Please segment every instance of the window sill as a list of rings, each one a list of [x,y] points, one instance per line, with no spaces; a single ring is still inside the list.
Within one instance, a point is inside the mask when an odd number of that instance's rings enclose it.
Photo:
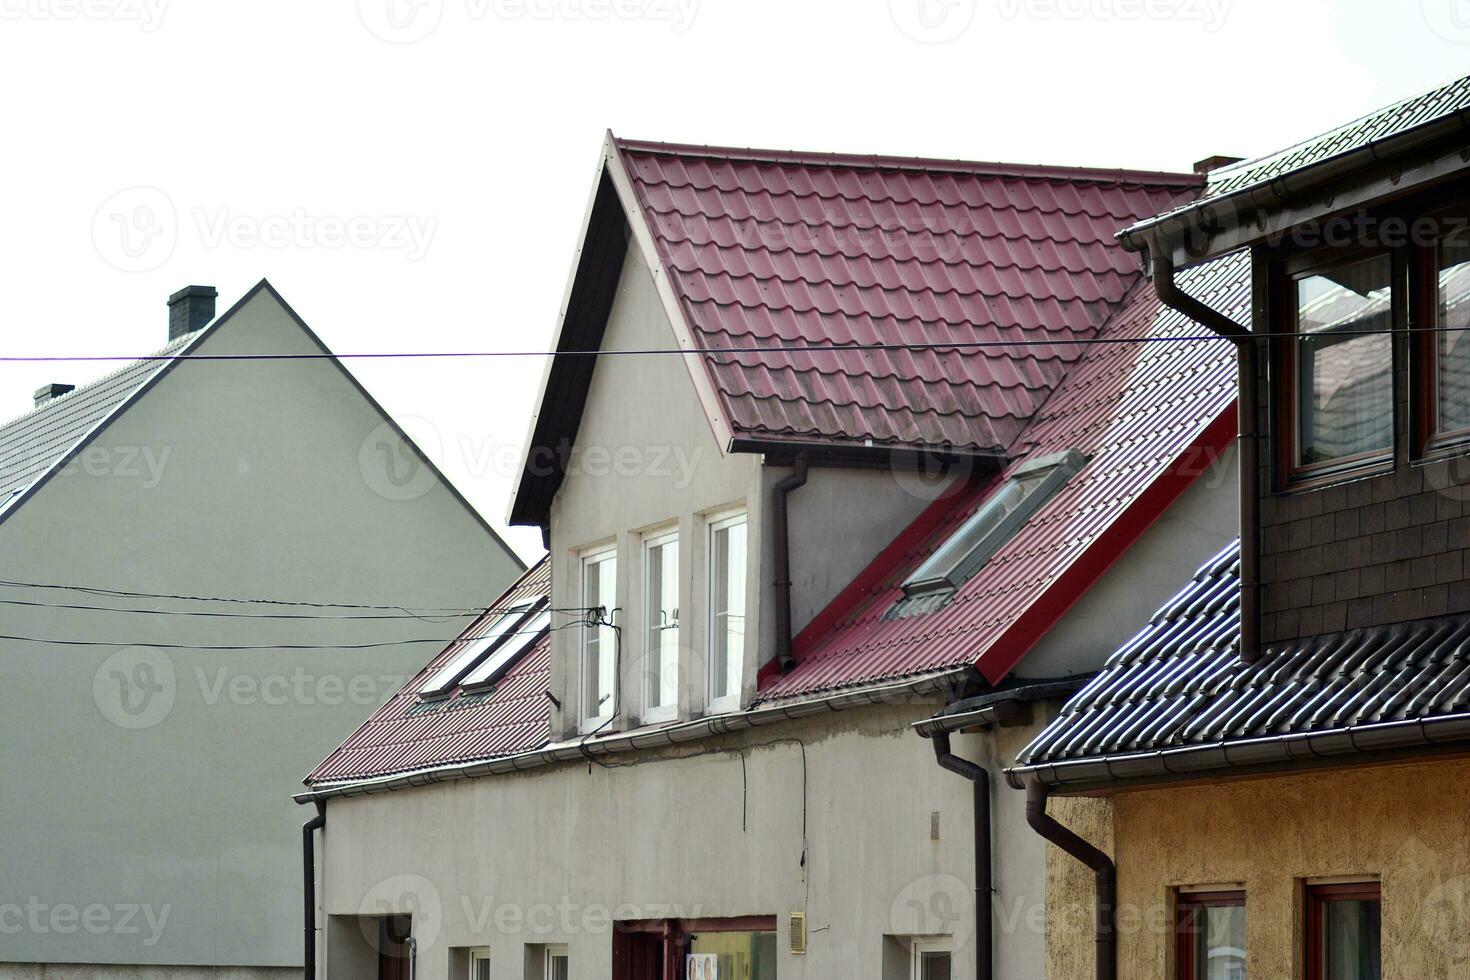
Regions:
[[[578,735],[605,734],[615,730],[610,727],[614,715],[583,719],[578,726]]]
[[[1314,490],[1376,476],[1392,473],[1395,467],[1392,455],[1337,465],[1327,464],[1325,469],[1298,470],[1288,475],[1283,485],[1279,486],[1275,492],[1282,495]]]
[[[662,706],[648,709],[643,713],[641,720],[644,724],[661,724],[679,719],[677,706]]]
[[[741,710],[740,698],[733,696],[709,700],[706,706],[706,716],[720,714],[737,712]]]

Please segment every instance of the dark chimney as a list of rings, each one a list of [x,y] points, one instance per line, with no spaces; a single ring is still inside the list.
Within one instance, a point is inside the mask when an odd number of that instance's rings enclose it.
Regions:
[[[1198,175],[1206,175],[1212,171],[1241,161],[1245,158],[1221,155],[1216,155],[1205,158],[1193,164],[1193,172]]]
[[[190,285],[171,295],[168,300],[169,314],[169,340],[173,341],[183,335],[200,329],[214,319],[218,290],[211,286]]]
[[[34,404],[36,408],[41,407],[53,400],[74,390],[74,385],[59,383],[50,383],[36,390],[34,394]]]

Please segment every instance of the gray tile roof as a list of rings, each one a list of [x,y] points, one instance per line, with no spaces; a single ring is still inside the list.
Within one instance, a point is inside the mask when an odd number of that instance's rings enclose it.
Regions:
[[[1054,787],[1073,788],[1234,768],[1273,769],[1347,761],[1358,753],[1393,750],[1418,752],[1443,742],[1470,739],[1470,618],[1460,616],[1354,630],[1267,648],[1256,664],[1246,666],[1237,655],[1239,548],[1233,544],[1201,569],[1193,581],[1158,612],[1146,628],[1110,657],[1105,667],[1021,753],[1007,778],[1018,787],[1029,774]]]
[[[159,358],[178,353],[200,335],[198,331],[176,339],[152,357],[135,361],[94,382],[82,386],[24,415],[0,425],[0,515],[21,494],[68,454],[91,431],[170,362]]]

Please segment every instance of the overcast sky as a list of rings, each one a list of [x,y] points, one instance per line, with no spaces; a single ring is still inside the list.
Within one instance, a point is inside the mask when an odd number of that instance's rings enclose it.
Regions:
[[[4,199],[0,254],[0,352],[10,355],[143,354],[166,340],[166,295],[188,282],[217,285],[222,309],[267,276],[334,351],[542,349],[550,340],[604,129],[636,139],[1151,169],[1184,169],[1203,156],[1262,154],[1470,71],[1470,0],[406,0],[0,0]],[[542,366],[536,360],[353,361],[349,366],[497,527],[501,525]],[[0,365],[0,418],[26,412],[34,389],[49,381],[84,382],[110,369],[98,363]],[[123,252],[113,214],[153,214],[172,229],[164,245]],[[538,533],[520,528],[507,537],[527,558],[539,553]],[[331,237],[335,225],[354,220],[360,238],[344,245]]]

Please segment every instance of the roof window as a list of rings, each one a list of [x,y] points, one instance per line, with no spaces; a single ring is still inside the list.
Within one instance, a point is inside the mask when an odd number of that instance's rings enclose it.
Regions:
[[[544,599],[537,602],[516,606],[498,618],[483,635],[466,640],[460,650],[442,667],[420,686],[417,692],[420,698],[429,699],[447,696],[462,679],[473,670],[506,638],[521,639],[521,632],[517,627],[532,618],[532,614],[546,604]]]
[[[461,681],[461,686],[464,691],[491,689],[550,627],[551,613],[549,607],[537,613],[524,623],[497,649]]]

